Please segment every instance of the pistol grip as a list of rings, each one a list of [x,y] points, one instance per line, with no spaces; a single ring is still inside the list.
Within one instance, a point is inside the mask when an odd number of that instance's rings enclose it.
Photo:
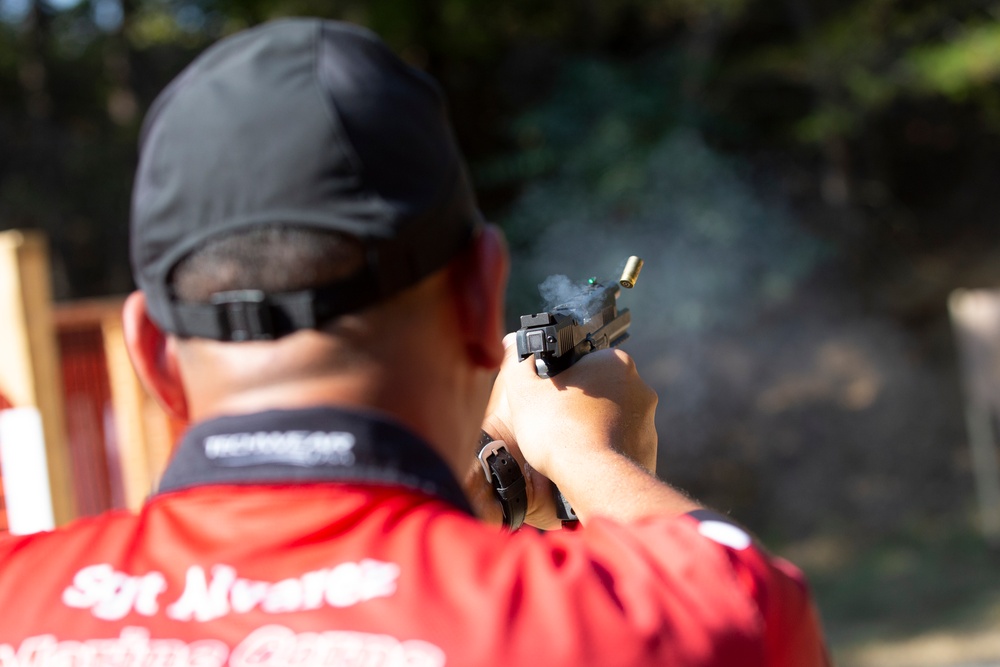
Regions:
[[[552,493],[556,508],[556,513],[559,519],[563,521],[577,521],[578,517],[568,501],[555,484],[552,484]]]
[[[547,379],[557,374],[558,370],[553,371],[553,369],[545,358],[536,355],[534,360],[536,371],[539,377]]]

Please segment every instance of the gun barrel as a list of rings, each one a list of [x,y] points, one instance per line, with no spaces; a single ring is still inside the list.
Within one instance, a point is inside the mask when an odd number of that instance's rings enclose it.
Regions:
[[[588,337],[593,349],[604,349],[610,347],[615,347],[623,342],[628,336],[627,332],[631,322],[630,310],[626,309],[619,312],[617,316]]]

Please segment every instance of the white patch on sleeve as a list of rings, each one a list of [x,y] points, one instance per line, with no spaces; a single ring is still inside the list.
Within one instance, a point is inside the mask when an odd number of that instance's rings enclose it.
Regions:
[[[708,520],[699,523],[698,530],[701,535],[718,543],[739,551],[744,550],[752,544],[752,539],[745,531],[731,524],[720,521]]]

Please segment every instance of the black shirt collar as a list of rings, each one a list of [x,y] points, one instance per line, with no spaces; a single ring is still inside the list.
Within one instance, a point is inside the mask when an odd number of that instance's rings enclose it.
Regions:
[[[378,483],[404,486],[442,499],[472,515],[466,496],[443,460],[423,440],[399,425],[378,414],[328,407],[294,410],[275,410],[243,415],[221,417],[196,424],[184,435],[160,483],[159,494],[209,484],[277,484],[339,482]]]

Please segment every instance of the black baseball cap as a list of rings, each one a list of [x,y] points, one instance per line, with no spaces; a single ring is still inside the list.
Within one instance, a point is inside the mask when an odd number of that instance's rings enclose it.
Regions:
[[[131,213],[131,256],[135,280],[145,294],[150,316],[162,329],[175,334],[225,340],[272,339],[299,329],[320,327],[329,319],[380,301],[443,267],[468,243],[481,219],[467,173],[451,129],[442,92],[430,77],[400,60],[369,30],[343,23],[314,19],[284,19],[253,28],[219,42],[199,56],[155,101],[143,125]],[[338,231],[356,236],[366,247],[366,264],[359,273],[335,284],[290,293],[266,294],[256,290],[219,293],[208,303],[182,303],[173,292],[170,274],[179,261],[210,239],[257,226],[277,223]]]

